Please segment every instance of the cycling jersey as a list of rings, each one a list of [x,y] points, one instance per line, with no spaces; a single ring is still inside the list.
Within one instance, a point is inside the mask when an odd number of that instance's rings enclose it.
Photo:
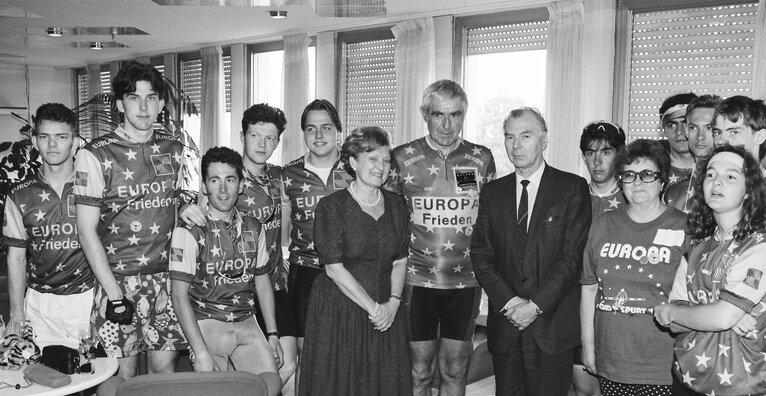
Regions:
[[[3,233],[9,246],[26,249],[28,265],[28,287],[38,292],[65,295],[82,293],[93,288],[94,279],[80,245],[76,222],[76,208],[74,201],[72,182],[65,183],[61,198],[44,180],[39,172],[28,180],[14,187],[6,198]]]
[[[387,187],[405,196],[411,216],[411,238],[406,283],[414,286],[446,289],[450,288],[479,287],[473,272],[470,256],[471,237],[478,212],[479,192],[482,186],[494,178],[496,171],[493,156],[488,148],[461,139],[454,150],[445,157],[427,142],[425,137],[395,148],[392,168]]]

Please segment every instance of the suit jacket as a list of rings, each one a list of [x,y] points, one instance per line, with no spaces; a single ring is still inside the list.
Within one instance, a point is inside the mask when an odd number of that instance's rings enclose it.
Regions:
[[[520,250],[516,226],[516,172],[487,184],[481,191],[478,215],[471,246],[471,256],[476,276],[489,298],[489,315],[503,315],[500,311],[509,300],[516,296],[534,301],[543,312],[525,331],[532,331],[540,349],[547,354],[558,354],[580,345],[579,305],[580,295],[579,277],[581,273],[583,253],[591,221],[591,204],[586,179],[546,165],[529,221],[527,243],[524,251]]]

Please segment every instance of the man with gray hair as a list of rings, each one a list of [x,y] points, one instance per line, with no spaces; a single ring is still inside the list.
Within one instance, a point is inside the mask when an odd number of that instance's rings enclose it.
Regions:
[[[583,178],[554,168],[544,163],[543,154],[548,142],[547,126],[541,114],[533,107],[512,110],[503,125],[506,151],[516,170],[511,174],[487,184],[481,192],[477,219],[470,253],[477,279],[489,297],[489,310],[487,322],[488,347],[492,355],[497,395],[565,396],[571,384],[575,348],[580,345],[580,322],[579,318],[580,288],[578,281],[582,266],[583,253],[591,221],[591,201],[587,183]]]
[[[472,349],[472,338],[481,297],[481,290],[474,276],[470,254],[470,243],[477,212],[479,192],[483,185],[495,177],[495,163],[490,150],[486,147],[468,142],[460,137],[467,108],[467,96],[459,84],[450,80],[439,80],[430,85],[424,92],[420,112],[428,128],[428,135],[397,147],[392,158],[391,175],[386,186],[404,196],[411,214],[410,254],[403,298],[409,314],[414,395],[431,395],[431,383],[438,364],[440,376],[439,395],[461,395],[465,393],[467,367]]]

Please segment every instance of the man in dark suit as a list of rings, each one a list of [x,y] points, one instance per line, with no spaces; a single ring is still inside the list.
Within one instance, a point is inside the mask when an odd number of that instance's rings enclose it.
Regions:
[[[479,212],[473,236],[470,254],[478,281],[489,296],[488,347],[493,356],[497,395],[566,395],[571,382],[574,350],[580,344],[579,323],[580,276],[583,252],[591,220],[591,206],[587,184],[584,178],[549,167],[543,159],[543,151],[547,146],[547,125],[537,109],[521,108],[512,111],[504,122],[505,148],[517,172],[487,184],[480,194]]]

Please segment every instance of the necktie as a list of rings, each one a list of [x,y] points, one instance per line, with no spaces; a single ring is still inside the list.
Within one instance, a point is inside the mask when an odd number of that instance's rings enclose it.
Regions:
[[[523,188],[520,200],[518,207],[517,216],[517,231],[522,250],[523,251],[525,247],[527,239],[528,210],[528,192],[527,187],[530,182],[529,180],[523,180],[519,183],[521,183]]]

